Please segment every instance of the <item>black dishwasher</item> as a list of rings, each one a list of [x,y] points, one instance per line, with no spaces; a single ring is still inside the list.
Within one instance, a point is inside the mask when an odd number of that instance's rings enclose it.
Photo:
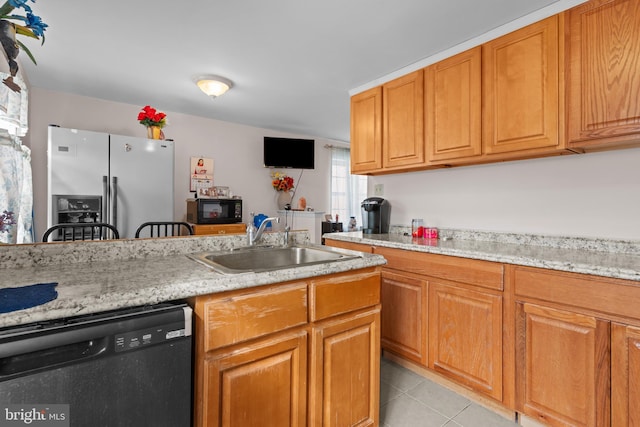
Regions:
[[[192,309],[185,304],[171,304],[167,303],[119,310],[49,322],[43,322],[0,330],[0,425],[53,425],[79,427],[95,426],[114,427],[141,427],[148,426],[187,427],[191,425],[192,411]],[[44,421],[44,417],[51,417],[51,421]]]

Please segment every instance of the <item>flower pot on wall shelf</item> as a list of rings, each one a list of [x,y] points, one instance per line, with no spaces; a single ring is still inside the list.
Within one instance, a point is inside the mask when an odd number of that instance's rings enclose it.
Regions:
[[[288,204],[289,205],[290,205],[292,200],[292,196],[290,192],[286,191],[278,191],[277,198],[277,205],[279,210],[284,210]]]
[[[163,133],[160,127],[158,126],[148,126],[147,129],[147,138],[150,139],[158,140],[163,139]]]

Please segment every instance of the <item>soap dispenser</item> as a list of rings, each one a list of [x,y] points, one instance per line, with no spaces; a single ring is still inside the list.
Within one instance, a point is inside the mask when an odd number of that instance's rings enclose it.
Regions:
[[[246,232],[247,236],[247,240],[249,245],[252,245],[256,234],[257,230],[254,224],[254,220],[255,214],[256,213],[252,212],[250,214],[250,220],[247,226]]]

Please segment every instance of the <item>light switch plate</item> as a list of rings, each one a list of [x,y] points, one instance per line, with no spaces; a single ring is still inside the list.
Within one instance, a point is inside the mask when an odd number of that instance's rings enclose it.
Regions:
[[[374,187],[374,195],[377,196],[383,196],[384,194],[384,184],[375,184]]]

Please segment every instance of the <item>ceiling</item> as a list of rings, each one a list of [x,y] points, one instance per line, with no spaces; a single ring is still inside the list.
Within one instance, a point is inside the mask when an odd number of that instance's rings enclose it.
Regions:
[[[98,1],[76,0],[39,0],[30,7],[48,26],[44,45],[22,38],[39,63],[35,67],[23,53],[19,56],[31,86],[142,106],[149,104],[164,112],[176,112],[315,137],[343,141],[349,141],[349,91],[377,80],[431,56],[561,0],[321,0],[245,0],[231,1],[209,0],[120,0]],[[216,74],[230,79],[235,85],[228,93],[216,99],[209,98],[195,86],[194,78],[202,74]]]

